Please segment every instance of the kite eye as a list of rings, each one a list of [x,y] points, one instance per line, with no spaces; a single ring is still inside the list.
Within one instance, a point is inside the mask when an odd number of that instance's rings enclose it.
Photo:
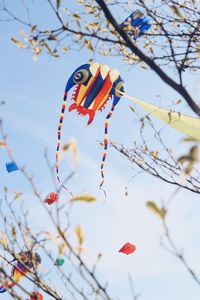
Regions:
[[[89,75],[87,70],[83,69],[81,70],[80,70],[74,74],[73,79],[74,82],[78,84],[82,84],[83,83],[87,80]]]
[[[81,79],[81,73],[76,73],[74,77],[75,81],[76,79],[77,81]]]
[[[122,81],[118,83],[115,88],[115,93],[117,97],[121,97],[122,95],[123,94],[119,93],[119,91],[123,93],[125,92],[124,82]]]

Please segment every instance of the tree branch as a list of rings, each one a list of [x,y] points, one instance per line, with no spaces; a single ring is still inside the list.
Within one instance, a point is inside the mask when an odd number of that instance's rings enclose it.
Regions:
[[[165,83],[171,87],[181,95],[186,101],[192,110],[199,116],[200,116],[200,107],[197,105],[183,85],[179,84],[176,82],[163,71],[156,63],[142,52],[130,39],[123,29],[119,27],[119,26],[111,13],[104,0],[96,0],[96,1],[103,11],[107,20],[112,24],[115,29],[124,40],[126,42],[126,46],[136,55],[152,69]]]

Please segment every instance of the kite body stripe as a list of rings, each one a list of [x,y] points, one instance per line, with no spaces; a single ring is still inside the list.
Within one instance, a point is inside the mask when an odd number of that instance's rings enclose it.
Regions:
[[[89,107],[93,102],[95,98],[96,100],[96,98],[98,94],[102,88],[104,84],[104,79],[101,74],[100,72],[98,75],[98,76],[95,81],[95,87],[91,88],[87,95],[84,105],[85,108],[89,108]]]

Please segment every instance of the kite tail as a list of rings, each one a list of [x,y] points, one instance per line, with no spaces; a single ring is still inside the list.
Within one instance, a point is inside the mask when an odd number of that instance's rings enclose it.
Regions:
[[[66,102],[68,93],[65,91],[63,99],[61,112],[58,127],[58,138],[56,154],[56,173],[57,179],[61,186],[71,194],[72,194],[61,182],[59,176],[59,157],[61,141],[61,133],[62,125],[64,117],[65,110],[66,106]]]
[[[112,105],[112,107],[106,118],[105,123],[104,140],[104,150],[102,159],[101,164],[101,174],[102,180],[100,184],[100,189],[101,189],[104,183],[104,165],[106,158],[107,154],[108,140],[108,126],[109,120],[112,115],[113,112],[115,108],[115,105]],[[105,190],[104,193],[105,195]]]

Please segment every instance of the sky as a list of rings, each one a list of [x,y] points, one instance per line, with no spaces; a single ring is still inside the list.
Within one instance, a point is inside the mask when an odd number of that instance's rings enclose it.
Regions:
[[[102,253],[102,258],[98,264],[97,273],[101,282],[109,282],[109,292],[113,300],[128,300],[132,298],[127,274],[131,275],[136,292],[141,293],[140,300],[170,299],[195,300],[199,299],[199,287],[185,270],[178,260],[163,249],[159,244],[162,228],[160,220],[146,208],[145,203],[151,199],[158,203],[169,199],[175,188],[146,174],[142,174],[131,181],[128,190],[128,196],[125,196],[125,188],[133,173],[133,166],[113,149],[109,148],[105,171],[106,180],[105,187],[107,194],[107,199],[99,189],[100,178],[99,169],[102,153],[102,149],[99,145],[98,141],[103,139],[105,111],[96,115],[96,119],[91,126],[85,127],[87,120],[73,112],[69,113],[66,111],[62,135],[62,140],[65,144],[71,137],[75,138],[78,144],[79,158],[78,170],[69,183],[70,190],[75,194],[86,193],[94,195],[97,199],[96,203],[86,204],[82,203],[74,205],[71,211],[69,235],[73,236],[75,225],[80,224],[84,230],[85,238],[84,247],[86,251],[84,258],[87,263],[92,266],[98,254]],[[45,54],[41,55],[37,61],[33,61],[31,51],[18,49],[9,41],[12,36],[18,37],[19,31],[24,27],[16,23],[1,23],[0,30],[0,99],[6,101],[5,107],[1,109],[5,131],[8,135],[9,143],[17,162],[20,166],[25,165],[28,171],[33,174],[36,182],[41,192],[44,197],[52,188],[51,179],[43,155],[44,149],[48,148],[49,157],[54,163],[57,138],[57,128],[64,88],[68,78],[77,67],[92,58],[103,64],[108,64],[112,68],[118,68],[125,82],[127,93],[140,99],[156,104],[167,106],[180,97],[162,82],[152,71],[128,66],[118,57],[113,58],[93,54],[83,49],[79,52],[70,52],[64,55],[59,59],[54,59]],[[199,233],[200,223],[199,213],[200,209],[199,196],[182,189],[178,194],[172,206],[167,220],[173,236],[179,248],[183,250],[188,262],[197,272],[200,268],[199,255],[200,237]],[[5,150],[0,148],[0,174],[1,194],[3,186],[23,192],[22,200],[16,201],[16,211],[20,219],[20,208],[21,202],[29,211],[29,221],[34,231],[39,229],[51,230],[52,226],[44,210],[34,197],[30,187],[19,172],[7,173],[5,169],[5,164],[9,159]],[[109,130],[110,138],[129,147],[137,137],[137,133],[133,120],[133,115],[129,108],[132,103],[123,98],[118,105],[110,121]],[[174,130],[165,128],[165,139],[168,144],[175,147],[176,155],[187,150],[189,146],[181,142],[182,135]],[[198,98],[198,77],[190,74],[185,75],[187,88]],[[63,289],[56,281],[57,275],[54,266],[50,267],[42,252],[43,266],[44,270],[52,270],[46,281],[51,280],[53,286]],[[127,242],[131,242],[137,246],[137,250],[133,255],[125,256],[117,251]],[[70,169],[69,158],[62,161],[60,168],[60,175],[62,179]],[[41,9],[37,11],[38,22],[44,22],[45,7],[41,4]],[[13,4],[12,9],[17,13],[21,13],[19,4],[20,0]],[[180,108],[188,114],[193,114],[184,102]],[[59,201],[65,203],[70,196],[63,192]],[[30,291],[35,288],[24,279],[22,283],[28,287]],[[7,293],[1,295],[2,299],[11,299]],[[52,299],[45,295],[44,300]],[[170,73],[174,76],[173,69]],[[63,268],[67,268],[67,263]]]

